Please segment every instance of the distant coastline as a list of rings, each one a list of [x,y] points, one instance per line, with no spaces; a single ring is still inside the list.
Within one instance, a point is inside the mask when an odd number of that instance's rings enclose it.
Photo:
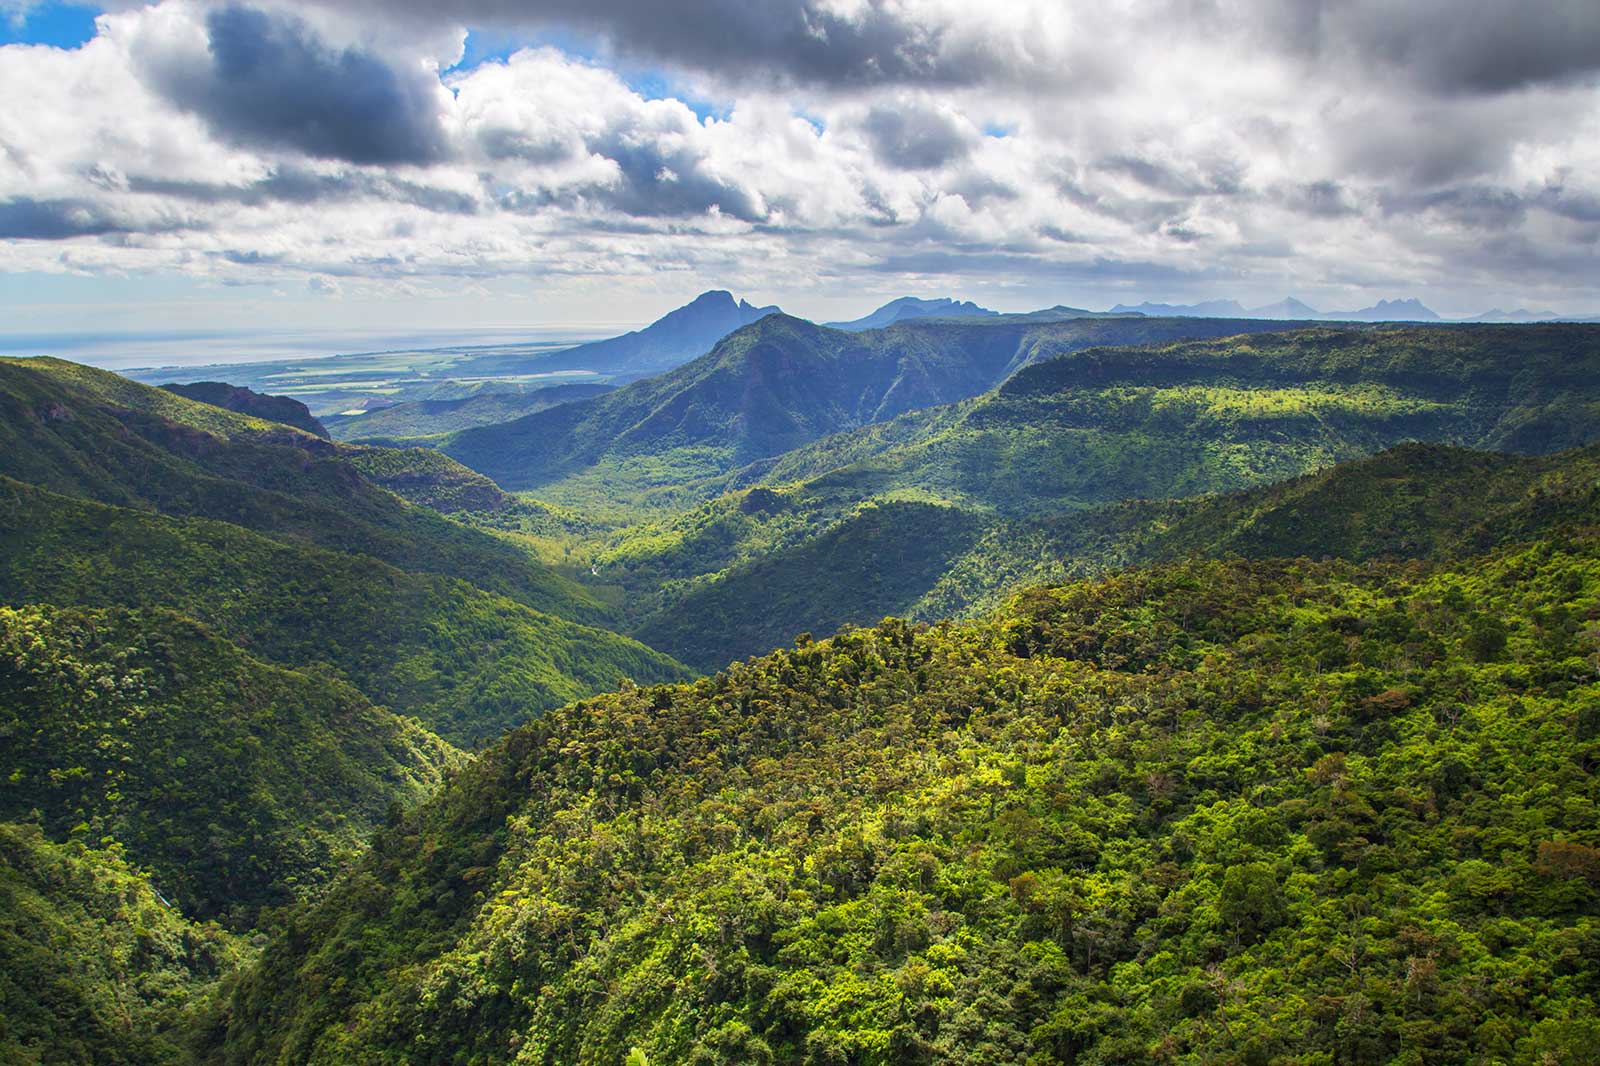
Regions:
[[[0,333],[0,356],[53,356],[116,371],[270,362],[383,352],[500,345],[509,343],[568,344],[623,332],[629,325],[590,325],[579,328],[544,327],[434,330],[212,330],[208,331],[51,333],[47,332]]]

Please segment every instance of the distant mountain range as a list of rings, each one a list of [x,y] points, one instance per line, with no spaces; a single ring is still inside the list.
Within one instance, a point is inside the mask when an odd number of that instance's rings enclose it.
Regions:
[[[1211,300],[1188,305],[1147,302],[1136,304],[1118,304],[1111,309],[1110,314],[1137,314],[1162,317],[1212,317],[1307,321],[1352,322],[1533,322],[1562,320],[1563,316],[1551,311],[1532,311],[1525,309],[1506,311],[1497,308],[1471,318],[1447,319],[1414,298],[1383,300],[1364,308],[1348,311],[1321,311],[1292,296],[1282,300],[1255,308],[1246,308],[1234,300]]]

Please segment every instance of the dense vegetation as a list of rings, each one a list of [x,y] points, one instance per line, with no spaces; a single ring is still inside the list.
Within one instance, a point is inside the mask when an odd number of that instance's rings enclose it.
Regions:
[[[1191,551],[1227,551],[1220,529],[1207,542],[1194,522],[1244,523],[1249,515],[1200,504],[1124,506],[1128,499],[1155,501],[1228,492],[1290,479],[1412,440],[1540,454],[1600,438],[1600,333],[1588,326],[1478,329],[1401,327],[1305,330],[1140,349],[1093,349],[1031,364],[989,394],[828,437],[701,486],[729,491],[604,533],[570,538],[589,549],[603,578],[624,587],[631,633],[704,670],[766,649],[805,629],[824,632],[891,613],[933,618],[984,608],[1028,581],[1055,580],[1176,553],[1185,535]],[[866,581],[818,583],[814,563],[820,557]],[[1283,546],[1245,535],[1232,549],[1248,555],[1278,554]],[[1156,538],[1147,551],[1134,547],[1183,514],[1191,533]],[[1412,495],[1426,494],[1431,474],[1424,464],[1406,474]],[[1386,488],[1381,480],[1344,486],[1356,500]],[[933,574],[928,560],[948,560],[946,570]],[[880,558],[873,546],[903,545]],[[1347,554],[1309,544],[1311,554]]]
[[[283,543],[227,523],[175,518],[78,500],[0,479],[0,603],[87,606],[170,607],[201,621],[252,654],[277,664],[318,667],[353,684],[371,700],[415,717],[452,744],[473,745],[542,710],[614,685],[623,676],[650,682],[686,676],[677,663],[623,636],[564,620],[458,580],[434,574],[403,572],[375,559]]]
[[[603,628],[616,615],[614,606],[535,560],[527,550],[400,498],[397,492],[444,509],[510,507],[510,502],[492,483],[436,452],[344,446],[87,368],[52,360],[0,360],[0,603],[98,607],[169,607],[191,616],[263,660],[299,667],[321,664],[377,703],[416,717],[455,744],[474,744],[540,710],[613,685],[624,675],[648,681],[684,676],[677,664]]]
[[[584,402],[562,406],[501,425],[464,431],[446,439],[444,451],[510,489],[535,488],[556,502],[599,505],[621,499],[648,500],[657,489],[670,500],[690,483],[799,447],[828,434],[888,419],[917,408],[982,394],[1031,361],[1099,344],[1152,342],[1281,328],[1281,324],[1210,320],[1102,319],[1049,323],[1003,320],[997,324],[974,324],[973,320],[905,323],[883,330],[849,334],[776,313],[729,335],[704,356],[677,369]]]
[[[541,493],[517,498],[439,450],[337,444],[260,417],[275,398],[228,393],[203,404],[59,361],[0,361],[0,1058],[22,1062],[760,1064],[1228,1062],[1286,1066],[1580,1062],[1600,1037],[1600,451],[1600,342],[1583,327],[1281,329],[1281,324],[1140,319],[927,321],[852,335],[773,315],[672,374],[450,438],[445,447]],[[702,669],[792,643],[697,681],[656,646]],[[451,744],[489,746],[470,763]]]
[[[574,583],[561,578],[505,542],[447,520],[427,507],[407,505],[395,492],[425,501],[490,509],[504,501],[491,482],[432,451],[340,447],[311,436],[130,382],[104,371],[43,360],[0,360],[0,474],[59,493],[181,517],[208,518],[252,530],[280,541],[376,558],[403,570],[456,576],[550,613],[592,624],[609,620],[610,610]]]
[[[1599,1036],[1600,980],[1600,534],[1587,522],[1454,564],[1197,561],[1024,594],[984,621],[916,627],[893,621],[749,662],[686,686],[623,690],[545,715],[484,755],[435,801],[382,834],[370,859],[275,942],[236,993],[223,1050],[228,1063],[695,1063],[1576,1062]]]
[[[164,390],[186,398],[265,420],[285,424],[325,439],[330,436],[324,424],[314,417],[304,403],[293,398],[259,393],[249,389],[222,382],[203,381],[184,384],[169,383],[161,386]]]
[[[282,906],[324,883],[386,817],[391,804],[415,805],[432,792],[461,756],[415,723],[375,707],[352,687],[328,677],[267,666],[174,612],[0,607],[0,820],[35,820],[52,839],[121,844],[134,864],[152,873],[163,896],[186,913],[247,930],[263,906]]]
[[[1129,565],[1193,557],[1411,558],[1452,556],[1481,551],[1566,515],[1590,513],[1600,492],[1600,450],[1592,447],[1549,458],[1477,452],[1444,445],[1405,445],[1365,460],[1350,461],[1285,482],[1234,493],[1179,500],[1133,500],[1045,516],[1003,516],[937,503],[889,500],[861,505],[832,527],[804,509],[805,493],[756,490],[700,508],[680,541],[636,538],[608,572],[652,592],[638,631],[644,640],[706,669],[788,642],[799,631],[824,633],[891,614],[929,621],[992,610],[1021,588],[1106,573]],[[696,562],[711,573],[701,579],[690,576]]]
[[[191,1061],[188,1052],[208,998],[222,977],[245,955],[237,941],[214,924],[194,924],[164,904],[145,878],[129,866],[117,847],[91,849],[78,842],[59,844],[46,840],[37,827],[0,823],[0,1060],[11,1066],[177,1066]]]

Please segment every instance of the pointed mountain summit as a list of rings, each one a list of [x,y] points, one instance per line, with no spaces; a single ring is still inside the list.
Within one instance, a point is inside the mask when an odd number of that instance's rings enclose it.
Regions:
[[[902,297],[885,304],[869,314],[855,320],[825,323],[832,328],[854,332],[886,327],[900,321],[919,318],[994,317],[999,313],[967,301],[956,301],[950,298],[924,299],[913,297]]]
[[[756,307],[724,290],[713,290],[704,293],[642,329],[612,338],[581,345],[538,359],[534,366],[540,370],[582,370],[623,378],[640,378],[667,371],[707,353],[723,336],[780,310],[777,306]]]
[[[1287,297],[1277,302],[1252,309],[1242,314],[1252,318],[1280,320],[1312,320],[1324,317],[1322,313],[1309,305],[1293,297]]]

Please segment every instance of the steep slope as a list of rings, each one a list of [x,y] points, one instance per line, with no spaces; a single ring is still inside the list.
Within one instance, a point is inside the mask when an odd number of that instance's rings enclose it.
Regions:
[[[220,1057],[228,1063],[574,1063],[657,1062],[1213,1062],[1564,1061],[1598,1037],[1600,901],[1599,753],[1600,541],[1592,527],[1445,566],[1195,562],[1026,594],[986,621],[914,629],[896,621],[751,662],[690,685],[616,693],[547,715],[507,738],[422,811],[382,835],[371,858],[272,944],[234,997]]]
[[[586,623],[605,623],[612,612],[585,590],[538,564],[509,544],[447,520],[426,507],[409,506],[393,493],[449,509],[488,509],[504,501],[496,486],[435,452],[345,448],[283,426],[234,413],[72,363],[42,360],[0,360],[0,474],[60,493],[182,517],[200,517],[228,522],[286,542],[372,556],[406,571],[439,573],[461,578],[547,612]]]
[[[1009,518],[964,508],[889,499],[860,506],[834,524],[807,513],[804,491],[778,494],[772,511],[794,525],[753,520],[748,509],[709,508],[699,517],[700,531],[665,550],[622,553],[607,559],[608,572],[635,587],[661,590],[640,602],[639,638],[705,670],[786,644],[800,631],[826,632],[894,614],[928,621],[993,609],[1021,587],[1098,575],[1118,567],[1193,557],[1427,558],[1481,551],[1563,521],[1600,521],[1600,451],[1593,447],[1551,457],[1520,457],[1441,446],[1409,445],[1289,481],[1232,494],[1177,500],[1133,500],[1043,517]]]
[[[427,400],[398,404],[357,415],[330,416],[323,421],[336,439],[380,444],[418,437],[434,436],[463,429],[509,421],[556,405],[592,398],[611,390],[612,386],[601,384],[566,384],[515,392],[489,392],[457,399]]]
[[[325,439],[329,438],[329,432],[322,422],[318,421],[304,404],[292,398],[258,393],[247,388],[212,381],[181,384],[164,384],[160,388],[183,397],[268,421],[285,424]]]
[[[1434,445],[1406,445],[1364,460],[1348,462],[1291,481],[1226,495],[1173,501],[1133,501],[1036,520],[995,522],[926,594],[903,610],[913,616],[931,618],[991,609],[1023,586],[1081,578],[1128,565],[1196,557],[1392,559],[1441,558],[1487,550],[1562,525],[1600,522],[1600,449],[1592,447],[1548,457],[1513,456]]]
[[[640,330],[612,338],[581,345],[539,358],[528,366],[541,371],[585,370],[625,379],[642,377],[667,371],[704,354],[724,336],[767,315],[780,313],[776,306],[756,307],[720,289],[706,292]]]
[[[994,317],[999,313],[982,307],[970,301],[956,301],[950,298],[924,299],[913,297],[902,297],[885,304],[867,315],[854,320],[825,323],[826,327],[853,332],[887,327],[901,321],[923,318]]]
[[[240,943],[213,924],[194,923],[163,903],[148,881],[115,849],[88,849],[82,843],[58,844],[45,840],[36,826],[0,823],[0,1061],[17,1066],[178,1066],[191,1060],[187,1052],[206,1004],[221,979],[247,956]]]
[[[1581,326],[1406,327],[1316,329],[1146,347],[1081,351],[1030,364],[991,393],[953,408],[915,412],[898,425],[876,426],[817,442],[758,469],[765,483],[806,480],[814,492],[856,499],[903,488],[1011,514],[1035,513],[1138,497],[1195,496],[1282,479],[1412,439],[1536,455],[1580,446],[1600,435],[1600,332]]]
[[[648,494],[652,488],[720,474],[754,461],[774,457],[834,432],[890,419],[905,412],[983,393],[1029,362],[1098,344],[1163,342],[1186,337],[1214,337],[1277,327],[1271,324],[1200,320],[1092,319],[1052,323],[998,320],[907,322],[885,330],[853,334],[774,314],[729,336],[708,354],[679,369],[586,402],[570,404],[498,426],[465,431],[450,438],[442,450],[509,489],[536,489],[562,503]],[[582,482],[587,471],[606,490],[598,493]],[[576,478],[573,486],[550,487],[566,478]]]
[[[227,523],[170,517],[59,496],[18,482],[0,482],[0,603],[98,607],[168,607],[192,616],[256,656],[278,664],[309,667],[324,663],[374,702],[413,716],[451,743],[471,746],[548,707],[615,686],[620,677],[651,681],[685,676],[682,666],[630,639],[533,610],[523,604],[442,575],[406,573],[371,558],[282,543]]]
[[[1124,499],[1162,500],[1230,491],[1297,477],[1413,439],[1535,454],[1600,438],[1600,333],[1580,327],[1317,330],[1155,348],[1087,351],[1032,365],[989,395],[826,438],[713,483],[729,494],[625,532],[595,552],[598,569],[627,590],[632,633],[703,670],[766,649],[805,629],[822,631],[895,613],[931,618],[970,611],[1029,581],[1062,580],[1121,564],[1185,553],[1352,554],[1360,534],[1415,555],[1383,531],[1383,516],[1403,527],[1448,530],[1458,518],[1427,493],[1448,480],[1427,469],[1427,452],[1408,456],[1419,468],[1402,476],[1426,513],[1410,516],[1390,486],[1361,474],[1322,528],[1322,545],[1269,531],[1289,519],[1263,516],[1252,534],[1237,501],[1123,508]],[[904,545],[927,554],[914,569],[926,576],[926,559],[946,560],[950,569],[919,595],[896,550],[875,559],[867,544]],[[819,595],[800,562],[822,553],[841,571],[871,578]],[[1473,503],[1481,489],[1470,472],[1447,479]],[[1335,532],[1371,513],[1373,520],[1337,545]],[[1496,483],[1520,495],[1522,468]],[[752,484],[769,504],[754,507],[744,490]],[[1181,522],[1169,536],[1157,536],[1157,526]],[[883,588],[907,598],[885,603]]]
[[[283,905],[324,883],[396,805],[413,806],[432,792],[462,756],[413,722],[373,706],[353,688],[330,677],[268,666],[173,612],[0,607],[0,773],[0,820],[35,818],[53,839],[117,840],[133,863],[153,873],[163,896],[192,916],[221,919],[233,929],[248,929],[263,906]]]

